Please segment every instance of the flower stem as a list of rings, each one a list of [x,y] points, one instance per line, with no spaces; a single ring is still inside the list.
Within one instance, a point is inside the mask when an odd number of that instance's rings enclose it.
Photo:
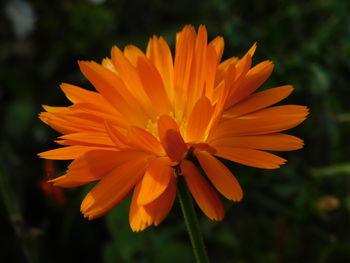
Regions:
[[[198,220],[194,207],[192,199],[186,184],[180,175],[178,186],[178,196],[184,217],[187,228],[188,233],[190,237],[191,242],[195,257],[197,263],[209,263],[209,261],[206,250]]]

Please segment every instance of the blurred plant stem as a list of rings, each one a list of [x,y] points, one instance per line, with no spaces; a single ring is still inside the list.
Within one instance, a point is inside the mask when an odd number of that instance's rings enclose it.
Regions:
[[[185,221],[188,233],[190,237],[193,250],[195,257],[197,263],[209,263],[209,261],[206,250],[199,224],[196,212],[195,211],[191,195],[182,177],[183,176],[179,176],[178,192],[178,196]]]
[[[35,232],[27,226],[23,218],[20,208],[19,204],[18,199],[8,177],[9,175],[7,172],[4,161],[0,159],[0,194],[3,200],[7,213],[9,220],[13,227],[19,242],[25,258],[27,262],[31,263],[35,263],[40,262],[39,257],[37,246],[37,242]]]

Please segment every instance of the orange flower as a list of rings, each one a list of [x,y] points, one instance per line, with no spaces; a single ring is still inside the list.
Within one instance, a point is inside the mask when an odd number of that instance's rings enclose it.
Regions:
[[[232,57],[220,63],[224,47],[223,37],[217,37],[208,44],[206,28],[200,25],[197,34],[193,26],[186,26],[176,37],[176,47],[174,61],[168,45],[163,38],[154,36],[150,39],[145,53],[133,45],[126,46],[122,52],[117,46],[112,48],[111,57],[103,60],[101,65],[95,62],[79,61],[80,69],[97,91],[90,91],[68,84],[62,84],[61,88],[73,105],[66,107],[43,107],[47,111],[40,114],[40,119],[62,134],[57,143],[65,147],[41,153],[42,158],[60,160],[74,160],[69,166],[66,174],[50,181],[56,186],[73,187],[99,180],[97,184],[87,195],[81,205],[81,210],[85,217],[92,219],[103,216],[133,191],[129,217],[131,228],[135,231],[140,231],[151,225],[158,225],[166,216],[175,201],[177,176],[183,176],[198,206],[211,220],[223,220],[224,208],[213,186],[227,199],[237,201],[242,199],[242,190],[234,175],[215,156],[253,167],[269,169],[279,168],[287,160],[265,151],[288,151],[302,148],[303,140],[279,132],[295,127],[307,118],[308,110],[305,106],[289,105],[268,107],[287,97],[293,90],[292,86],[286,85],[254,93],[266,80],[272,72],[273,64],[269,61],[265,61],[251,68],[252,58],[256,48],[255,43],[242,58]],[[193,162],[196,158],[207,176],[201,174]]]

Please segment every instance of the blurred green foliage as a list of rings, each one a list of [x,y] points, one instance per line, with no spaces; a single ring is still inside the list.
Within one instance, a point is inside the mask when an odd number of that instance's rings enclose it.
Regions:
[[[194,261],[178,203],[161,226],[151,228],[141,233],[132,233],[128,225],[128,199],[102,219],[88,221],[79,214],[80,201],[91,186],[65,190],[67,201],[64,205],[55,204],[47,198],[37,183],[46,176],[43,161],[36,158],[36,153],[53,148],[53,139],[58,135],[36,119],[42,104],[62,106],[68,104],[58,86],[62,82],[90,87],[79,72],[76,60],[100,60],[108,55],[112,45],[122,46],[133,43],[144,49],[151,34],[163,35],[173,47],[175,33],[186,24],[205,24],[211,37],[222,35],[225,39],[225,57],[240,56],[257,40],[258,47],[253,63],[269,59],[275,63],[274,74],[263,87],[292,84],[297,88],[285,102],[310,106],[311,116],[304,124],[290,132],[305,139],[305,148],[301,151],[281,154],[290,161],[279,170],[264,171],[227,162],[241,183],[245,193],[243,201],[237,204],[226,201],[226,219],[219,223],[209,221],[203,214],[198,213],[212,262],[256,262],[261,263],[288,262],[350,262],[350,170],[350,140],[349,74],[350,70],[350,2],[345,0],[283,0],[265,1],[259,0],[243,1],[215,0],[211,1],[111,0],[70,1],[66,0],[10,0],[2,2],[0,10],[0,68],[1,130],[0,189],[2,193],[0,203],[0,249],[2,258],[11,258],[10,262],[177,262],[192,262]],[[63,173],[67,163],[59,161],[56,174]]]

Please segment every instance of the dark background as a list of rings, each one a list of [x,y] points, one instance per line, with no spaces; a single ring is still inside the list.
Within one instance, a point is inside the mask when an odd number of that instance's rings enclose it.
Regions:
[[[1,116],[0,173],[0,254],[3,262],[170,262],[193,262],[194,260],[178,202],[165,221],[159,227],[152,227],[141,233],[132,233],[128,224],[128,199],[103,218],[92,221],[85,220],[79,212],[80,201],[91,186],[63,190],[50,188],[40,181],[63,173],[67,163],[63,161],[52,163],[38,159],[36,153],[57,147],[52,141],[59,135],[37,119],[42,104],[57,106],[69,106],[58,86],[63,82],[89,87],[78,69],[77,59],[100,60],[108,56],[112,45],[135,44],[144,50],[149,37],[155,34],[164,36],[173,49],[175,35],[185,24],[206,25],[211,39],[219,34],[225,38],[224,58],[243,55],[254,42],[258,42],[254,63],[270,58],[275,64],[275,71],[264,87],[292,84],[297,89],[284,103],[307,105],[312,111],[306,123],[288,132],[305,139],[305,149],[280,154],[290,161],[279,170],[261,170],[230,163],[230,167],[238,178],[245,192],[244,200],[238,204],[225,201],[226,217],[222,223],[211,222],[200,212],[199,216],[211,262],[256,262],[260,263],[291,262],[350,262],[350,175],[350,106],[350,89],[349,85],[350,63],[350,1],[314,0],[235,1],[223,0],[208,1],[112,0],[75,0],[13,0],[0,3],[0,101]]]

